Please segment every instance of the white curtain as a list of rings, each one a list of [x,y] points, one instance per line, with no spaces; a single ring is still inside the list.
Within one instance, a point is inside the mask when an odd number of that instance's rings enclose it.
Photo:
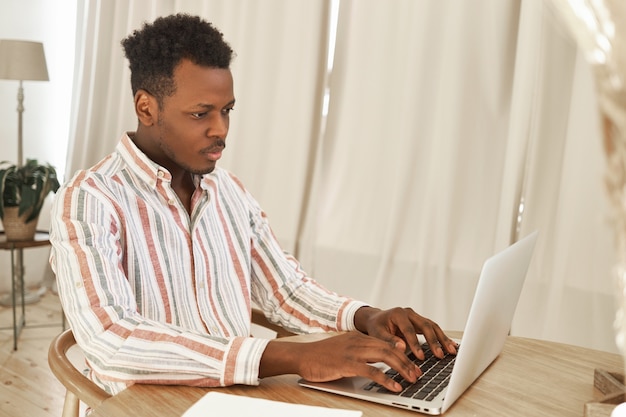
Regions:
[[[528,141],[523,232],[538,229],[542,233],[514,322],[513,333],[615,351],[613,324],[616,304],[615,291],[611,270],[616,261],[613,244],[614,234],[610,228],[608,203],[603,182],[606,163],[602,149],[602,138],[599,126],[597,102],[591,70],[561,21],[547,3],[523,1],[519,48],[519,77],[515,77],[521,92],[514,102],[513,114],[527,113],[511,134],[524,135]]]
[[[74,133],[69,152],[69,172],[91,165],[113,149],[122,131],[135,129],[127,66],[118,42],[144,21],[179,10],[199,14],[219,27],[238,55],[233,64],[237,103],[222,165],[237,174],[263,205],[284,248],[295,253],[312,276],[330,288],[381,306],[408,305],[438,321],[446,329],[463,329],[483,260],[519,237],[537,228],[541,234],[511,333],[615,351],[612,328],[614,313],[610,269],[613,261],[602,187],[603,165],[591,77],[574,46],[539,0],[477,0],[470,2],[392,0],[355,0],[295,2],[289,0],[83,1],[73,120]],[[334,57],[332,70],[326,75],[328,46]],[[518,219],[519,201],[523,201],[523,215]],[[327,114],[323,111],[327,91]]]
[[[123,55],[120,41],[145,20],[151,20],[162,14],[170,14],[173,10],[171,2],[119,0],[78,0],[75,78],[66,177],[68,178],[78,169],[91,166],[113,150],[116,142],[124,131],[135,129],[137,122],[134,113],[128,66]]]
[[[482,261],[493,252],[499,205],[513,196],[501,193],[515,52],[510,43],[515,42],[518,2],[486,1],[461,3],[396,1],[391,4],[371,0],[341,1],[335,64],[331,79],[330,110],[318,178],[317,210],[310,222],[316,275],[330,286],[382,306],[409,305],[436,319],[448,328],[463,328]]]

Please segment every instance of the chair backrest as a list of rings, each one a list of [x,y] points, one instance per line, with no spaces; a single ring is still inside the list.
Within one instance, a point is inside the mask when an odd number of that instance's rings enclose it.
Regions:
[[[289,336],[293,336],[295,334],[287,330],[280,326],[274,324],[268,321],[261,310],[257,308],[252,308],[251,317],[251,322],[257,325],[268,329],[276,333],[277,338]]]
[[[111,396],[99,387],[86,376],[77,369],[71,361],[67,354],[71,347],[77,345],[73,335],[69,328],[57,336],[52,342],[49,348],[48,355],[48,362],[51,370],[58,380],[64,385],[67,390],[75,395],[78,399],[92,408],[96,407]]]

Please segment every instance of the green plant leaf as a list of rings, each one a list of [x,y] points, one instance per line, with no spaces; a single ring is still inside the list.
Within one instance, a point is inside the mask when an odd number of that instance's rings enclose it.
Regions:
[[[0,219],[4,219],[4,207],[19,207],[18,214],[22,215],[30,210],[30,214],[26,220],[28,222],[36,219],[39,215],[47,196],[51,192],[55,192],[61,187],[54,167],[46,163],[40,164],[37,160],[31,159],[27,159],[26,163],[20,167],[7,161],[0,162]]]

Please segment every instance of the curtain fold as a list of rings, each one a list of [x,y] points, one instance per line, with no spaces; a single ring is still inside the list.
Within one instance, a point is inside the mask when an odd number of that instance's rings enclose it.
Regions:
[[[589,65],[585,63],[573,40],[567,35],[558,18],[543,2],[523,2],[517,65],[512,113],[515,124],[508,139],[511,144],[524,143],[525,160],[520,194],[523,198],[524,208],[521,218],[519,234],[524,235],[538,229],[541,234],[513,324],[512,334],[529,336],[615,351],[613,320],[615,313],[614,288],[610,273],[614,257],[610,227],[606,219],[608,204],[602,183],[604,160],[598,123],[596,98]],[[503,223],[508,221],[503,214]]]
[[[602,161],[594,95],[589,70],[571,42],[539,1],[519,0],[477,0],[472,2],[347,0],[296,2],[286,0],[83,1],[82,8],[68,173],[88,167],[111,151],[123,131],[136,129],[126,63],[118,42],[145,20],[178,11],[199,14],[219,27],[238,55],[232,65],[237,100],[222,165],[239,176],[268,213],[277,236],[287,250],[296,252],[306,271],[329,288],[384,307],[406,305],[452,329],[463,329],[483,260],[519,237],[538,228],[540,237],[512,330],[513,334],[550,339],[613,351],[610,267],[613,260],[602,186]],[[330,35],[332,10],[338,10],[334,49]],[[325,73],[328,50],[334,54],[332,72]],[[322,111],[326,92],[329,99],[326,120]]]
[[[78,9],[74,94],[71,117],[66,178],[72,175],[76,170],[92,166],[105,155],[111,152],[122,133],[127,130],[135,130],[137,122],[134,112],[132,94],[130,86],[128,65],[124,57],[120,41],[143,22],[174,11],[172,1],[156,0],[133,1],[129,0],[83,0],[78,2]]]
[[[317,216],[310,221],[313,258],[304,262],[313,266],[314,275],[328,286],[378,305],[408,305],[436,319],[448,328],[462,328],[482,263],[494,250],[496,218],[501,201],[500,193],[508,128],[513,66],[519,5],[515,2],[484,1],[454,6],[439,2],[397,1],[393,7],[377,1],[341,1],[335,58],[330,87],[331,94],[327,130],[323,141],[322,164],[318,177]]]

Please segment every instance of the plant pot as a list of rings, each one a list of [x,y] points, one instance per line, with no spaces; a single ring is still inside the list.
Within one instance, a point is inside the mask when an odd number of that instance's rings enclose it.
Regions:
[[[36,232],[38,218],[26,223],[25,220],[31,211],[26,212],[22,216],[18,216],[18,207],[5,207],[4,212],[4,217],[2,221],[6,237],[8,241],[24,241],[33,240]]]

